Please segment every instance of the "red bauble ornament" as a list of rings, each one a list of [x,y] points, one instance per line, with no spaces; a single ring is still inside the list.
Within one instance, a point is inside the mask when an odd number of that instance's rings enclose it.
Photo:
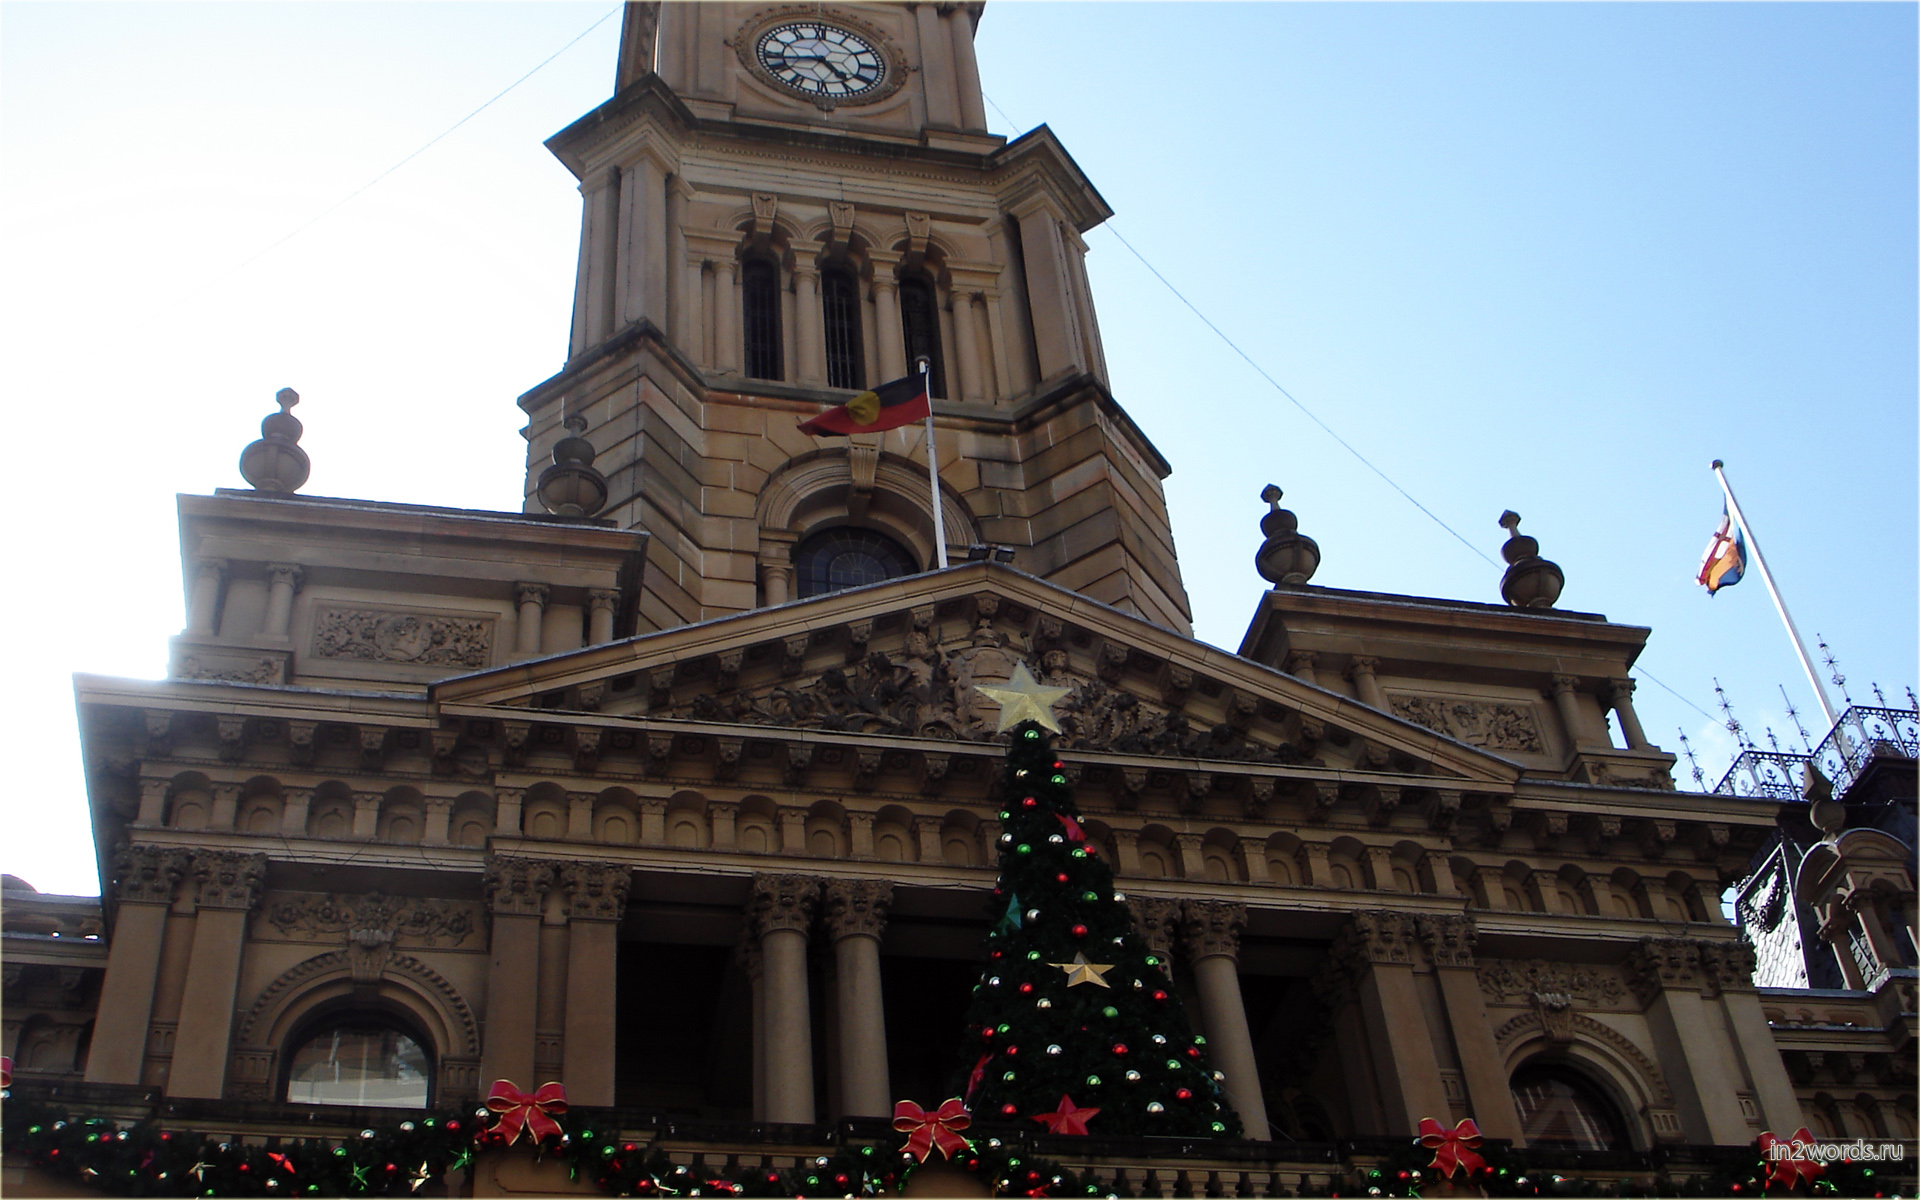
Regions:
[[[1017,1056],[1019,1049],[1017,1045],[1009,1045],[1004,1052],[1007,1056]]]
[[[1027,797],[1022,800],[1023,807],[1029,808],[1033,808],[1037,806],[1037,800],[1033,797]]]
[[[1124,1044],[1116,1043],[1112,1048],[1112,1053],[1118,1056],[1125,1056],[1128,1052],[1128,1047]]]
[[[1010,1116],[1017,1114],[1017,1109],[1015,1105],[1011,1103],[1004,1103],[1000,1110],[1003,1115]]]
[[[1022,994],[1031,994],[1033,990],[1033,986],[1030,982],[1026,982],[1019,985],[1018,991]]]
[[[1080,924],[1073,925],[1070,931],[1072,935],[1078,938],[1083,938],[1087,936],[1089,931],[1087,926]]]
[[[1183,1101],[1189,1100],[1193,1097],[1190,1090],[1186,1088],[1181,1088],[1176,1090],[1175,1095],[1176,1099]]]
[[[1066,873],[1062,872],[1057,874],[1056,879],[1058,883],[1066,883],[1069,881],[1069,877]]]
[[[1168,998],[1168,994],[1162,990],[1157,990],[1152,993],[1152,999],[1158,1002],[1165,1002]]]
[[[1190,1058],[1194,1058],[1196,1059],[1200,1057],[1200,1053],[1197,1047],[1190,1047],[1187,1052]]]

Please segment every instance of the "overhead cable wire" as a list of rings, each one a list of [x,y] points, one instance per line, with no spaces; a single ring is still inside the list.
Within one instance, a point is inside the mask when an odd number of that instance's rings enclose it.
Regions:
[[[582,40],[613,16],[621,12],[624,6],[616,6],[503,89],[418,148],[295,229],[222,274],[222,279],[250,265],[296,237],[384,180],[449,136],[528,80]]]

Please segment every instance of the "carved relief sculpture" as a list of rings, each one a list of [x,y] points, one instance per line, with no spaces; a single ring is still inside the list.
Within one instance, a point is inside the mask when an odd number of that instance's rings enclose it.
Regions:
[[[1544,748],[1532,710],[1522,705],[1478,702],[1423,696],[1392,696],[1389,701],[1394,715],[1461,742],[1491,750],[1508,750],[1526,753],[1540,753]]]
[[[481,669],[490,664],[495,622],[492,618],[467,618],[325,606],[315,611],[312,650],[313,657]]]

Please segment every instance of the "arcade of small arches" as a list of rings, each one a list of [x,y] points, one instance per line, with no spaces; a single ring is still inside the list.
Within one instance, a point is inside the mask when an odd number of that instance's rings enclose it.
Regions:
[[[960,809],[931,814],[896,803],[853,809],[830,799],[799,806],[754,793],[719,800],[693,788],[645,795],[623,786],[572,792],[557,782],[430,795],[406,784],[375,793],[338,779],[294,788],[265,775],[240,783],[213,782],[199,772],[182,772],[168,785],[162,825],[182,829],[218,829],[260,835],[484,848],[493,836],[831,859],[861,859],[967,867],[991,866],[999,826]],[[1194,832],[1151,821],[1130,829],[1089,817],[1084,828],[1121,878],[1186,879],[1278,887],[1460,896],[1469,908],[1685,923],[1717,923],[1722,920],[1711,901],[1712,881],[1678,869],[1661,876],[1622,867],[1604,872],[1565,862],[1555,870],[1516,859],[1501,861],[1429,848],[1409,839],[1382,845],[1345,834],[1311,842],[1285,830],[1256,838],[1222,826]]]
[[[688,299],[698,303],[681,330],[695,358],[748,379],[857,390],[906,375],[921,356],[929,359],[931,394],[944,400],[1001,403],[1031,381],[1036,369],[1012,349],[1002,311],[998,266],[963,261],[929,231],[929,219],[915,215],[889,235],[849,217],[841,224],[829,216],[799,224],[748,210],[712,231],[688,230]]]

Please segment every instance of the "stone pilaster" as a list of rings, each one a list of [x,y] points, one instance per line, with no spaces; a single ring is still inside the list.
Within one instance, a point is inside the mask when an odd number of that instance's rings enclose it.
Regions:
[[[187,850],[138,845],[122,847],[115,858],[112,886],[117,905],[105,975],[101,986],[97,1019],[86,1070],[87,1082],[136,1084],[140,1082],[168,912],[178,885],[191,868],[191,856]]]
[[[606,1107],[614,1103],[614,1058],[608,1049],[615,1043],[617,1004],[616,988],[617,934],[631,882],[631,872],[623,865],[589,862],[569,862],[558,865],[558,883],[565,893],[569,923],[563,1054],[563,1076],[572,1103]]]
[[[1436,1054],[1413,978],[1415,930],[1412,916],[1394,911],[1356,911],[1334,940],[1329,952],[1335,964],[1347,975],[1372,1064],[1383,1128],[1376,1132],[1391,1134],[1413,1134],[1420,1119],[1449,1112]]]
[[[823,888],[824,920],[835,946],[840,1027],[840,1088],[845,1116],[885,1117],[891,1114],[893,1102],[889,1083],[879,947],[894,887],[889,880],[829,880]]]
[[[1435,973],[1467,1093],[1469,1113],[1487,1136],[1521,1140],[1521,1126],[1479,986],[1474,951],[1478,931],[1473,918],[1462,915],[1419,915],[1414,925]]]
[[[263,892],[267,862],[266,855],[224,851],[194,851],[192,869],[196,892],[194,935],[184,992],[192,1000],[182,1008],[167,1087],[168,1096],[219,1098],[224,1090],[235,1006],[248,917]]]
[[[538,860],[497,855],[488,862],[483,884],[492,924],[481,1077],[484,1084],[505,1077],[524,1090],[533,1087],[540,951],[540,932],[547,894],[555,884],[553,864]]]
[[[1160,959],[1163,970],[1170,970],[1170,962],[1180,922],[1180,902],[1176,900],[1134,896],[1129,896],[1127,903],[1133,917],[1135,927],[1147,948]]]
[[[1698,1143],[1736,1144],[1750,1140],[1755,1133],[1740,1110],[1739,1093],[1745,1090],[1737,1054],[1721,1014],[1714,1013],[1707,993],[1717,993],[1728,959],[1722,944],[1701,939],[1644,937],[1626,959],[1627,981],[1646,1010],[1646,1017],[1660,1062],[1685,1068],[1668,1072],[1686,1141]]]
[[[749,924],[760,945],[764,972],[765,1020],[763,1043],[768,1055],[765,1069],[766,1117],[769,1122],[810,1124],[814,1121],[810,999],[808,993],[807,938],[820,897],[820,881],[811,877],[787,874],[757,874],[753,880],[748,909]]]
[[[1240,1116],[1247,1138],[1264,1142],[1270,1135],[1260,1078],[1238,978],[1237,957],[1246,922],[1246,905],[1228,902],[1186,901],[1183,906],[1184,945],[1198,986],[1203,1021],[1215,1064],[1224,1076],[1222,1084],[1226,1100]]]

